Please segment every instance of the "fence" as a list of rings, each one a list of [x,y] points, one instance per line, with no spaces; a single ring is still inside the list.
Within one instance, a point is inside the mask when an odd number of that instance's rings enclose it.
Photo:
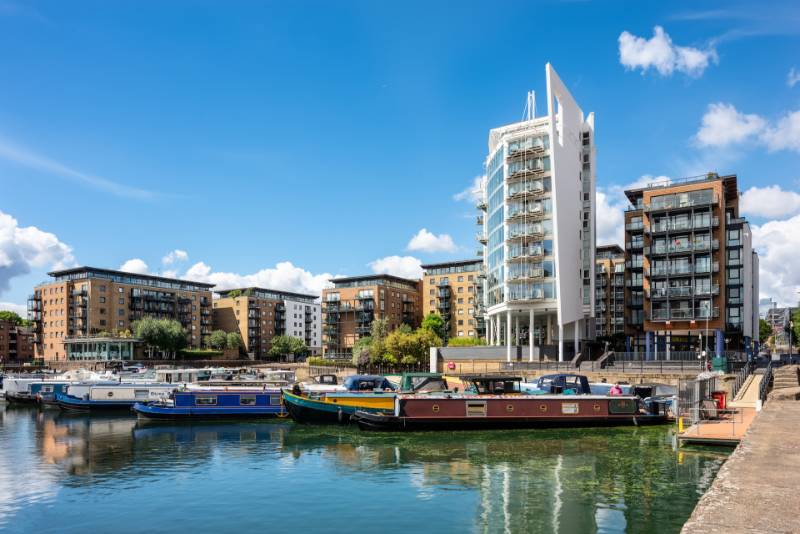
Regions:
[[[358,366],[357,371],[359,374],[384,375],[401,374],[411,372],[429,372],[429,363],[426,361],[415,364],[391,366],[378,364],[376,365],[371,364],[369,365]]]
[[[700,420],[703,401],[712,399],[711,393],[717,390],[717,377],[709,377],[711,378],[688,380],[681,379],[678,383],[677,416],[689,416],[693,425]]]
[[[696,360],[692,361],[684,360],[635,360],[631,361],[627,360],[616,361],[613,355],[606,361],[601,361],[583,362],[580,366],[580,370],[585,371],[604,371],[649,373],[690,372],[701,372],[705,370],[704,362]]]

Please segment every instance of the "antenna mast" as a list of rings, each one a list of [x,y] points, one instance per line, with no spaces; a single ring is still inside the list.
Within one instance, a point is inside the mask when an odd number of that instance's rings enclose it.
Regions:
[[[528,121],[533,120],[536,116],[536,106],[535,91],[530,90],[532,91],[528,91],[527,96],[525,108],[523,115],[523,121]]]

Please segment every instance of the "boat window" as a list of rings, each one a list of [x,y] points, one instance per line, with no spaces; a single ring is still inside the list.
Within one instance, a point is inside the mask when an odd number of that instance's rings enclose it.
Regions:
[[[281,402],[280,395],[270,395],[269,397],[269,401],[270,405],[280,405]]]
[[[136,400],[143,399],[148,399],[149,395],[149,391],[146,389],[136,389],[134,392],[134,397]]]
[[[438,392],[447,390],[447,384],[445,380],[437,377],[411,377],[411,387],[413,391],[424,392]]]
[[[240,405],[248,406],[252,406],[256,404],[256,396],[254,395],[241,395],[240,398]]]
[[[217,396],[197,396],[195,399],[195,405],[217,405]]]

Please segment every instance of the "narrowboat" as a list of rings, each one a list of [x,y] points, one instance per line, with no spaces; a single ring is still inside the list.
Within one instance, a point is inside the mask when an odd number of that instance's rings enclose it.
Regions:
[[[346,378],[343,385],[346,391],[304,392],[298,387],[283,390],[283,401],[288,412],[295,421],[301,423],[324,423],[347,424],[354,413],[358,410],[371,413],[393,413],[397,388],[385,377],[369,375],[354,375]],[[407,373],[402,376],[399,390],[409,392],[447,391],[447,383],[441,375],[432,373]]]
[[[549,427],[558,426],[592,426],[663,423],[668,419],[665,413],[649,413],[642,410],[639,399],[631,395],[610,396],[587,393],[556,394],[548,393],[536,395],[523,394],[520,385],[521,379],[512,377],[472,377],[465,380],[471,382],[470,393],[461,394],[445,393],[433,393],[426,395],[414,395],[400,394],[395,397],[393,413],[357,410],[352,418],[363,430],[440,430]]]
[[[167,398],[151,402],[134,404],[133,409],[140,419],[171,420],[250,419],[281,417],[286,415],[281,400],[281,390],[276,388],[263,388],[259,389],[239,387],[229,388],[183,389],[174,391]]]
[[[179,386],[174,384],[128,383],[119,383],[115,384],[91,385],[70,385],[65,393],[55,393],[55,400],[61,409],[67,411],[130,411],[134,404],[138,402],[157,400],[166,397]]]

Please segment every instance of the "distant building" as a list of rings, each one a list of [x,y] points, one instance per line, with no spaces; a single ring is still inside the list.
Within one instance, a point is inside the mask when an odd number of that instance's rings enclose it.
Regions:
[[[546,115],[536,116],[534,95],[530,92],[526,120],[493,129],[489,132],[482,200],[477,205],[484,213],[479,219],[482,229],[478,239],[481,243],[486,275],[484,289],[488,338],[491,344],[506,345],[508,360],[512,353],[512,345],[528,343],[533,357],[533,346],[557,345],[558,360],[564,360],[580,349],[581,340],[592,339],[595,333],[592,317],[594,313],[595,225],[595,176],[594,113],[585,115],[549,62],[546,66]]]
[[[618,245],[597,246],[595,264],[595,320],[596,336],[608,338],[616,334],[624,334],[624,323],[625,307],[624,303],[625,255],[624,250]]]
[[[773,298],[767,297],[769,298],[763,298],[759,300],[759,316],[761,319],[765,319],[769,310],[777,307],[777,302],[772,299]]]
[[[24,363],[31,362],[34,358],[33,331],[31,327],[19,326],[15,322],[4,320],[0,320],[0,363]]]
[[[420,326],[422,316],[421,295],[421,282],[385,274],[372,275],[331,279],[333,287],[323,290],[322,299],[323,327],[323,349],[325,357],[336,358],[348,358],[352,356],[352,348],[357,340],[370,334],[372,324],[375,319],[386,319],[390,332],[404,323],[413,328]]]
[[[433,312],[440,314],[445,321],[448,337],[460,337],[483,338],[485,334],[483,315],[483,302],[482,285],[483,263],[482,259],[473,259],[423,265],[422,298],[423,317]]]
[[[789,345],[789,337],[788,330],[793,314],[797,308],[785,307],[782,308],[774,307],[767,311],[765,319],[772,329],[774,346],[784,347]]]
[[[91,267],[78,267],[49,273],[53,280],[36,286],[28,301],[28,314],[33,323],[35,356],[46,361],[62,361],[67,359],[66,343],[75,339],[101,336],[117,338],[119,333],[131,329],[133,321],[146,317],[167,318],[179,321],[186,332],[187,346],[196,349],[204,346],[204,339],[211,331],[211,292],[212,284]]]
[[[722,176],[711,173],[678,181],[654,183],[625,193],[633,206],[625,212],[626,281],[626,330],[630,349],[652,355],[656,352],[708,350],[720,352],[726,349],[752,351],[758,335],[758,256],[752,248],[749,223],[739,213],[739,197],[736,175]]]
[[[247,353],[257,359],[265,358],[272,346],[272,337],[282,335],[292,336],[303,340],[313,356],[321,353],[321,308],[318,296],[254,287],[218,291],[220,298],[213,301],[214,328],[230,332],[238,332],[241,336]]]

